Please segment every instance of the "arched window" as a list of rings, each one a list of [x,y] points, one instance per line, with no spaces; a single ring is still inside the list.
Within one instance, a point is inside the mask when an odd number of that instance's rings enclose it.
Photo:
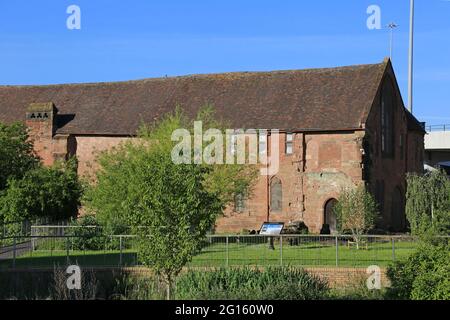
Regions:
[[[337,203],[337,199],[330,199],[325,203],[324,212],[324,224],[328,226],[330,233],[336,233],[337,231],[337,221],[336,214],[334,209]]]
[[[389,157],[394,155],[394,131],[393,127],[394,119],[394,108],[395,104],[394,97],[394,91],[392,83],[388,78],[384,83],[382,92],[381,97],[381,148],[383,156],[387,156]]]
[[[281,180],[276,177],[272,179],[270,186],[270,211],[273,212],[281,212],[282,210],[282,185]]]

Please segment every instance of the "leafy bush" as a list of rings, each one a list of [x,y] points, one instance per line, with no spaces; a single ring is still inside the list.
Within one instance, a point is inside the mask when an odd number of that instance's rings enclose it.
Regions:
[[[294,300],[302,300],[323,299],[327,297],[329,289],[326,282],[300,269],[285,267],[278,267],[268,268],[264,270],[253,269],[247,268],[225,269],[217,269],[208,272],[200,271],[190,271],[185,274],[181,275],[177,282],[176,293],[177,299],[241,299],[258,300],[271,299]]]
[[[305,223],[302,221],[296,221],[289,224],[284,228],[282,233],[285,234],[296,234],[294,235],[303,234],[308,234],[309,232],[309,230]]]
[[[22,123],[17,122],[10,125],[0,123],[0,191],[6,188],[8,179],[21,179],[25,173],[34,168],[38,165],[39,160],[35,155],[33,151],[33,145],[29,138],[26,126]]]
[[[73,249],[78,250],[100,250],[105,248],[105,243],[107,239],[102,235],[101,228],[95,216],[93,215],[87,215],[74,220],[71,225],[75,228],[70,228],[69,235],[74,237],[71,238],[71,242]]]
[[[82,192],[82,188],[77,175],[75,158],[69,161],[64,163],[58,163],[51,167],[38,167],[27,172],[24,175],[20,180],[12,179],[8,180],[7,188],[0,196],[0,220],[7,222],[30,220],[42,217],[48,217],[56,221],[65,219],[76,216]]]
[[[115,294],[111,295],[108,299],[115,300],[163,300],[165,297],[165,285],[163,281],[158,277],[154,275],[142,277],[144,276],[132,275],[123,273],[115,278],[116,284],[115,282],[114,290]]]
[[[367,277],[364,275],[355,275],[348,282],[345,286],[337,286],[332,289],[330,298],[337,300],[385,300],[386,288],[376,289],[369,289],[367,286]]]
[[[391,287],[388,291],[388,298],[423,300],[433,300],[450,299],[450,253],[447,239],[437,244],[424,243],[419,247],[417,251],[405,260],[396,262],[388,268],[387,274],[391,282]]]

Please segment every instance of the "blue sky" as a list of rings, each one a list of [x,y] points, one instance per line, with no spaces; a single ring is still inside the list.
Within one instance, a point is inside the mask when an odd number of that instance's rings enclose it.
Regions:
[[[366,27],[367,7],[373,4],[380,6],[383,27],[393,20],[400,26],[395,32],[393,62],[406,105],[407,102],[407,68],[409,0],[317,0],[313,1],[261,0],[189,0],[167,0],[163,1],[143,0],[116,1],[110,0],[16,0],[0,2],[0,84],[42,84],[125,80],[164,76],[232,71],[253,71],[323,67],[380,62],[389,52],[389,34],[387,30],[370,30]],[[416,0],[416,29],[414,113],[421,120],[431,124],[450,123],[450,0]],[[74,4],[81,8],[81,30],[68,30],[66,26],[67,7]]]

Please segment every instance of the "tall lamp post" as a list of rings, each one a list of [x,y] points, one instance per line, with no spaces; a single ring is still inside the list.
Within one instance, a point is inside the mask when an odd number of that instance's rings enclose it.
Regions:
[[[390,29],[390,58],[392,61],[393,55],[393,41],[394,29],[398,27],[398,25],[396,23],[392,22],[388,24],[387,27],[388,28]]]
[[[412,114],[413,110],[413,56],[414,52],[413,48],[414,44],[414,0],[410,0],[410,24],[409,47],[409,61],[408,74],[409,72],[408,81],[408,109]]]

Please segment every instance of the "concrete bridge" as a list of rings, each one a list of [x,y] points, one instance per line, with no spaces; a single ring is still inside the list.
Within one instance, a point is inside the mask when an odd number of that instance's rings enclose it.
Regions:
[[[425,136],[425,164],[435,167],[440,167],[446,170],[449,175],[450,173],[450,124],[446,125],[427,126],[427,133]]]

